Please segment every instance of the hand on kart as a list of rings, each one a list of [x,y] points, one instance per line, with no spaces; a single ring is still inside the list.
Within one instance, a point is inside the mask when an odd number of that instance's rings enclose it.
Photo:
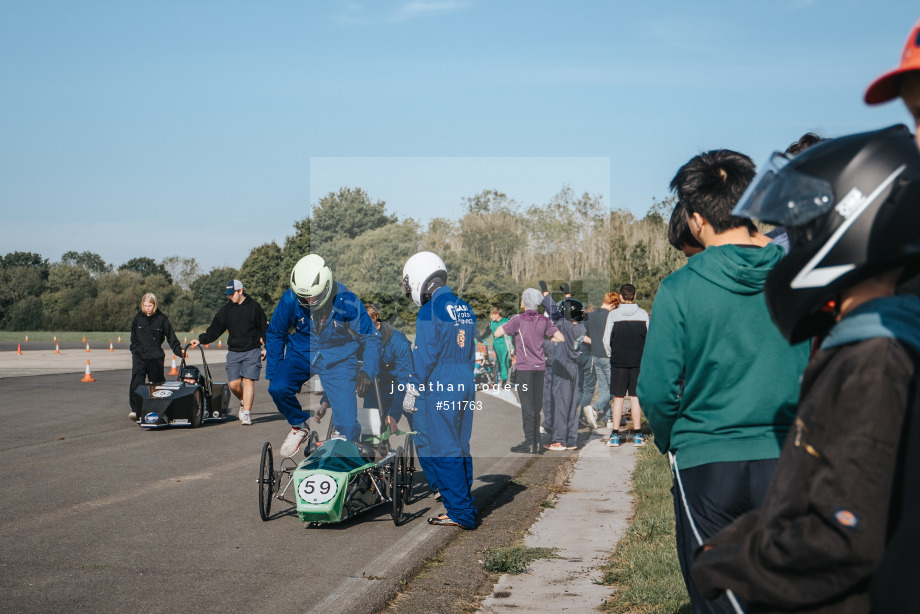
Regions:
[[[415,402],[419,394],[414,384],[408,383],[410,384],[406,384],[406,394],[403,400],[403,410],[407,413],[413,413],[416,411]]]
[[[547,284],[544,280],[540,280],[539,283],[540,290],[545,296],[548,292],[548,288]]]
[[[325,402],[322,402],[318,410],[314,413],[314,417],[317,424],[320,423],[330,407],[329,403]]]
[[[369,391],[373,381],[367,373],[362,370],[358,372],[355,385],[355,390],[358,396],[363,398]]]

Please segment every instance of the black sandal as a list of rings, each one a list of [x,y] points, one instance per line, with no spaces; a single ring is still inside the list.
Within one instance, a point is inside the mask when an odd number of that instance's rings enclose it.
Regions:
[[[450,526],[461,527],[461,525],[448,517],[447,514],[442,514],[435,517],[429,517],[427,520],[428,524],[439,526]]]

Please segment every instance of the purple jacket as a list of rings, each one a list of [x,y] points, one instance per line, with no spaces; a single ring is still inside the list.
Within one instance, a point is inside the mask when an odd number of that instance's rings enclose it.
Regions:
[[[501,327],[506,334],[514,335],[516,363],[516,370],[545,370],[546,360],[542,346],[544,339],[550,339],[558,330],[547,317],[540,314],[535,310],[528,310],[523,313],[514,316]]]

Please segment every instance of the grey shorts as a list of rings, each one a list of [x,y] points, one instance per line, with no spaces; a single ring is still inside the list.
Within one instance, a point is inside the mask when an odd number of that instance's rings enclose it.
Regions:
[[[261,357],[261,348],[257,348],[243,352],[227,351],[226,366],[228,382],[236,381],[242,378],[253,380],[258,380],[262,366]]]

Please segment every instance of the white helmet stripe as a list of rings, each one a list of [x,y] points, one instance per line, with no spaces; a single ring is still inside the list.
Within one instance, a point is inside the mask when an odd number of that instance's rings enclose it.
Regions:
[[[853,212],[837,229],[830,238],[794,278],[789,285],[793,289],[800,289],[820,287],[826,286],[838,278],[856,267],[856,264],[839,265],[819,268],[818,265],[836,245],[845,233],[866,210],[872,202],[876,200],[883,191],[889,187],[902,172],[906,169],[906,165],[901,165],[867,196],[859,206],[854,208]]]

